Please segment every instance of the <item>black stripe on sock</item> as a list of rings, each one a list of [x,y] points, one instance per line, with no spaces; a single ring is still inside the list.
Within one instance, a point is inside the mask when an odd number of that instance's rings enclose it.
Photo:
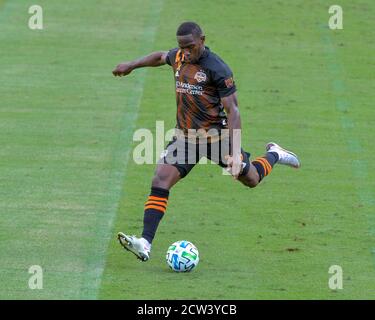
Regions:
[[[143,219],[144,226],[142,234],[143,239],[144,238],[151,244],[152,242],[159,224],[164,215],[163,213],[155,209],[146,209],[144,215],[144,221]]]
[[[265,157],[271,166],[272,167],[273,167],[275,163],[276,164],[279,159],[279,155],[275,152],[267,152],[265,156]]]
[[[151,194],[149,195],[154,196],[156,196],[164,198],[168,198],[169,196],[169,190],[157,187],[152,187],[151,190]]]

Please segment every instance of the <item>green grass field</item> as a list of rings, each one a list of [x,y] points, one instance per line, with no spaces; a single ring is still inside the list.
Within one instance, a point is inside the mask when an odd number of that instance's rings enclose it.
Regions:
[[[344,30],[329,30],[328,25],[330,1],[229,1],[115,0],[19,1],[0,0],[0,299],[375,299],[375,153],[373,143],[375,136],[374,22],[375,5],[372,0],[339,1],[344,11]],[[137,70],[126,78],[114,78],[110,72],[121,61],[132,59],[156,50],[167,50],[176,46],[175,33],[177,26],[184,20],[195,20],[205,30],[208,46],[231,66],[237,84],[243,129],[243,147],[255,156],[263,155],[265,143],[274,140],[298,153],[303,164],[300,171],[278,166],[256,189],[248,189],[222,173],[216,165],[196,166],[189,176],[172,189],[168,209],[153,244],[152,259],[143,264],[119,247],[116,237],[118,230],[137,235],[141,231],[144,203],[148,195],[155,165],[135,165],[132,156],[134,131],[142,127],[155,131],[155,121],[164,119],[167,130],[175,125],[175,104],[173,75],[169,67]],[[171,243],[183,239],[191,241],[199,248],[201,261],[193,273],[179,274],[171,272],[165,263],[165,253]],[[28,8],[34,4],[43,6],[44,30],[30,30]],[[328,286],[330,265],[340,265],[343,270],[343,290],[331,290]],[[39,264],[43,269],[43,290],[30,290],[28,268]]]

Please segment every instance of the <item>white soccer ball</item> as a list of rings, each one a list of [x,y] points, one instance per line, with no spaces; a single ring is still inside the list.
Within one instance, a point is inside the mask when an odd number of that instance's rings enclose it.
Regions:
[[[199,253],[197,248],[189,241],[182,240],[173,243],[167,250],[166,259],[168,265],[173,271],[180,272],[188,272],[194,269],[198,265],[199,259]]]

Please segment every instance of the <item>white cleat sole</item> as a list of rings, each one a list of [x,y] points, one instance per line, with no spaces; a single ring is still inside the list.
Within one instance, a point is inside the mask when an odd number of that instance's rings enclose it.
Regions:
[[[146,261],[150,258],[144,254],[140,252],[134,248],[130,238],[123,233],[121,232],[119,232],[117,236],[119,242],[124,249],[132,253],[139,259],[142,261]]]
[[[272,152],[272,150],[270,151],[271,148],[274,147],[292,156],[296,159],[296,163],[281,163],[284,164],[289,165],[289,166],[294,168],[297,169],[301,167],[301,164],[299,160],[297,155],[294,153],[288,150],[283,148],[277,144],[273,142],[269,142],[266,146],[266,151],[269,152],[269,151]]]

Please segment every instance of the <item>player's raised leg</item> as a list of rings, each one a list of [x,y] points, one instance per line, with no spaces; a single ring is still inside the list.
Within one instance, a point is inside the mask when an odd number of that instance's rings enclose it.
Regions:
[[[263,157],[259,157],[252,161],[249,165],[250,167],[246,174],[239,176],[239,180],[245,185],[252,188],[257,186],[262,179],[271,173],[273,168],[276,163],[286,165],[295,168],[300,168],[300,162],[296,154],[279,146],[279,145],[273,142],[271,142],[266,145],[266,153]]]
[[[152,181],[151,192],[145,204],[142,237],[138,238],[135,236],[129,236],[121,232],[118,233],[118,239],[121,245],[127,250],[135,254],[140,259],[143,261],[147,261],[150,256],[151,245],[160,221],[161,221],[167,208],[169,193],[170,188],[180,180],[180,173],[176,167],[172,165],[159,163],[157,166],[154,177]]]

